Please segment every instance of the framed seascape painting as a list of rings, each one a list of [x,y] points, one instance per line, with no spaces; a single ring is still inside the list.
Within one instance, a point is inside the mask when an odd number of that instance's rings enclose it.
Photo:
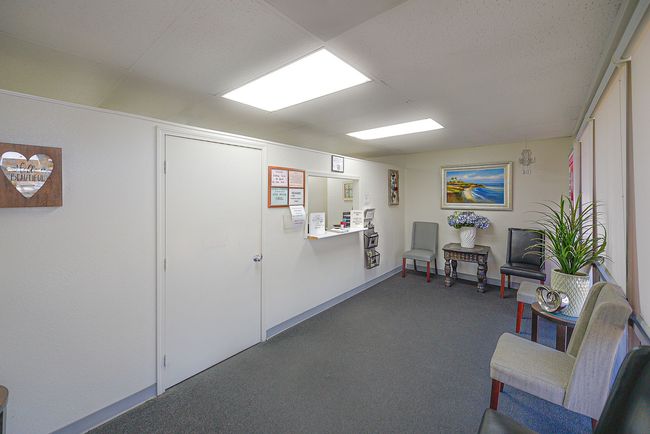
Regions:
[[[448,209],[493,210],[512,210],[512,161],[503,163],[497,163],[474,165],[441,167],[441,208]]]

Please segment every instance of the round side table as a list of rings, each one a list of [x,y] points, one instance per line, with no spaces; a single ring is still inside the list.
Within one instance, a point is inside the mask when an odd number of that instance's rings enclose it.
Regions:
[[[565,352],[571,337],[577,318],[564,315],[560,313],[551,313],[542,309],[538,302],[536,302],[531,305],[532,317],[531,341],[537,342],[538,332],[538,316],[544,318],[556,324],[556,349],[559,351]]]

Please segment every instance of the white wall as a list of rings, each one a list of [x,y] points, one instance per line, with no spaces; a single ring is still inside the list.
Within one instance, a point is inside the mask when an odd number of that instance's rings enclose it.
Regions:
[[[307,181],[308,201],[306,205],[308,212],[327,212],[327,201],[328,197],[327,184],[327,178],[312,176],[307,176]]]
[[[407,205],[405,219],[405,249],[410,247],[412,221],[431,221],[439,223],[439,255],[438,268],[444,268],[442,248],[446,243],[458,242],[458,231],[449,227],[446,219],[454,210],[441,209],[441,166],[467,164],[513,161],[513,211],[475,211],[491,219],[492,224],[488,230],[478,230],[477,243],[490,246],[491,250],[488,265],[488,278],[500,279],[499,267],[505,262],[507,239],[507,227],[531,227],[536,215],[530,212],[541,208],[534,203],[552,200],[558,201],[561,194],[568,194],[568,156],[572,138],[564,138],[523,143],[484,146],[472,148],[452,149],[377,159],[379,161],[392,161],[402,166],[405,170],[401,172],[402,193]],[[518,161],[521,152],[526,146],[531,149],[536,160],[530,175],[522,175],[521,166]],[[457,270],[461,273],[476,274],[476,266],[460,263]],[[513,277],[513,283],[520,280]]]
[[[0,92],[0,140],[4,142],[63,147],[64,207],[58,208],[24,209],[0,209],[0,264],[2,275],[0,290],[0,383],[10,388],[9,433],[43,433],[58,429],[154,384],[156,361],[155,260],[156,244],[155,207],[156,121]],[[404,242],[404,207],[387,207],[387,165],[347,158],[346,174],[359,177],[360,196],[369,199],[361,205],[377,207],[376,224],[381,239],[382,264],[373,270],[364,270],[361,234],[350,234],[331,239],[308,242],[301,231],[283,230],[283,216],[288,215],[288,209],[263,209],[263,300],[265,325],[268,329],[397,267]],[[305,169],[314,172],[330,172],[330,155],[310,150],[267,144],[267,164]]]

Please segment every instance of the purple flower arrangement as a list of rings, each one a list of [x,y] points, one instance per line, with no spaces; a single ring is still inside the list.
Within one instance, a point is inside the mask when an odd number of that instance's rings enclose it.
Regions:
[[[448,216],[448,225],[460,230],[461,227],[475,227],[481,229],[487,229],[491,223],[487,217],[481,216],[473,212],[465,211],[455,211],[452,215]]]

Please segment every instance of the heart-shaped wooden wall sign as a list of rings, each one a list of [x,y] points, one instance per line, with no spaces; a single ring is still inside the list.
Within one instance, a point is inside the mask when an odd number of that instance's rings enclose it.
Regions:
[[[3,173],[0,177],[0,208],[45,207],[61,207],[63,203],[63,185],[62,181],[63,173],[62,149],[57,147],[4,143],[0,142],[0,168]]]
[[[8,151],[3,153],[0,157],[0,167],[6,177],[21,195],[26,198],[30,198],[40,190],[52,173],[54,169],[54,162],[47,154],[37,154],[33,155],[28,159],[19,152]]]

